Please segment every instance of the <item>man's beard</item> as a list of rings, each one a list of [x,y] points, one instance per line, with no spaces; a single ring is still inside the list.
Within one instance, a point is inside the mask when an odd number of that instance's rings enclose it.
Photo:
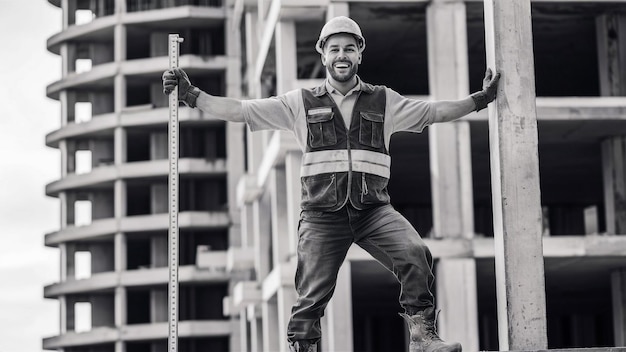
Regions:
[[[348,61],[335,61],[334,63],[327,65],[327,70],[330,74],[333,79],[339,82],[347,82],[351,80],[355,76],[358,71],[358,64],[352,63]],[[334,64],[338,62],[344,62],[350,64],[349,69],[347,73],[343,74],[338,73],[334,67]]]

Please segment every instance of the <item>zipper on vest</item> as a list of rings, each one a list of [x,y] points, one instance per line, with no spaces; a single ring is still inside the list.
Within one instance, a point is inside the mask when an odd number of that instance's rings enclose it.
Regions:
[[[362,179],[361,196],[361,202],[365,201],[364,200],[364,196],[368,194],[368,189],[366,181],[365,173],[362,173]]]

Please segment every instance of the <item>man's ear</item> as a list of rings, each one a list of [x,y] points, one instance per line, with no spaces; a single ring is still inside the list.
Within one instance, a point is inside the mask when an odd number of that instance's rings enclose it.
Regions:
[[[326,66],[326,59],[324,54],[320,54],[320,58],[323,66]]]
[[[358,62],[359,66],[362,62],[362,54],[363,53],[359,52]]]

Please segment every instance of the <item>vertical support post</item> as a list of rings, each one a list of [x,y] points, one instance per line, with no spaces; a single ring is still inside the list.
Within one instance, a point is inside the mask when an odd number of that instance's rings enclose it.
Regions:
[[[603,177],[606,231],[609,234],[626,234],[626,138],[618,136],[603,141],[601,145],[602,149]]]
[[[614,340],[614,346],[626,346],[626,270],[617,270],[611,273],[611,281],[613,312]]]
[[[474,232],[470,128],[468,121],[457,121],[452,123],[438,124],[429,127],[429,145],[432,191],[434,232],[437,237],[461,239],[472,239]],[[432,0],[427,8],[429,81],[431,98],[435,100],[451,100],[462,99],[469,94],[466,21],[466,4],[461,0]],[[475,260],[471,258],[463,259],[441,258],[437,263],[437,305],[443,309],[438,320],[438,328],[442,337],[447,340],[460,342],[466,350],[474,351],[479,349],[478,328],[478,316]]]
[[[169,162],[170,170],[168,180],[169,202],[169,244],[168,248],[169,268],[168,297],[169,319],[168,350],[171,352],[178,352],[178,180],[178,140],[179,136],[178,121],[178,89],[177,85],[169,97],[169,122],[168,126],[169,148]],[[170,34],[168,38],[169,65],[170,69],[178,67],[179,45],[184,39],[175,34]]]
[[[453,123],[439,124],[429,127],[430,164],[433,195],[433,222],[435,234],[442,237],[463,238],[471,238],[474,232],[470,133],[468,121],[457,121]],[[468,77],[467,41],[465,7],[463,1],[436,0],[431,2],[427,9],[429,68],[429,84],[432,98],[436,100],[455,100],[467,97],[469,88]]]
[[[300,168],[302,157],[302,152],[298,151],[291,151],[286,154],[285,159],[287,203],[287,209],[288,217],[287,217],[289,236],[289,251],[290,259],[295,258],[297,249],[298,235],[297,235],[299,219],[300,219],[301,188],[300,175]]]
[[[498,88],[498,98],[489,108],[489,121],[494,229],[498,326],[500,350],[541,350],[547,348],[547,338],[544,273],[542,246],[542,219],[539,182],[537,121],[536,116],[533,54],[531,24],[531,9],[530,0],[484,0],[487,65],[503,75]]]
[[[341,267],[338,273],[336,289],[332,299],[329,303],[327,310],[328,333],[326,338],[328,341],[328,351],[339,351],[350,352],[354,350],[353,342],[352,301],[352,286],[351,263],[347,260]]]

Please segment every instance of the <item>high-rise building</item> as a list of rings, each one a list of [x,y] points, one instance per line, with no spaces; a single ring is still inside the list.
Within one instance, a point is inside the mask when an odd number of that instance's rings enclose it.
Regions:
[[[365,82],[386,85],[404,95],[427,100],[460,99],[480,89],[486,66],[485,27],[483,1],[259,0],[48,0],[62,9],[63,30],[49,39],[48,49],[62,56],[62,79],[49,85],[47,96],[60,100],[62,127],[48,135],[46,143],[62,152],[62,178],[47,186],[46,193],[61,201],[61,229],[46,235],[46,245],[60,248],[61,281],[45,288],[45,296],[60,301],[60,335],[43,339],[44,348],[69,352],[94,351],[165,351],[167,347],[167,174],[167,100],[161,91],[161,73],[168,67],[167,34],[178,33],[182,38],[180,63],[195,85],[212,94],[248,98],[266,97],[323,83],[324,69],[313,47],[326,18],[347,14],[360,24],[367,43],[359,73]],[[511,60],[534,60],[536,100],[548,341],[549,348],[626,346],[626,176],[626,1],[558,1],[536,0],[532,2],[533,58],[508,53]],[[300,194],[299,169],[302,155],[293,137],[285,132],[249,132],[244,125],[211,120],[197,109],[180,108],[180,351],[286,351],[286,323],[295,300],[294,281]],[[488,117],[485,109],[454,123],[431,126],[421,134],[394,134],[390,149],[393,161],[389,188],[393,205],[419,230],[435,256],[436,285],[433,289],[440,309],[438,327],[443,338],[462,342],[465,351],[498,350],[498,341]],[[407,347],[407,335],[397,300],[400,288],[393,275],[354,245],[339,274],[336,290],[324,317],[321,351],[400,351]]]

